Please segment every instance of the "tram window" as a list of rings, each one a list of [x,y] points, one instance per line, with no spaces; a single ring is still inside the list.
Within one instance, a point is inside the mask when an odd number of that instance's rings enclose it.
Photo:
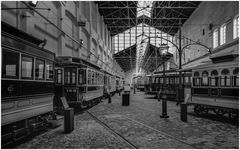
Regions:
[[[225,69],[223,71],[222,69],[221,76],[221,80],[220,78],[221,84],[221,86],[230,86],[231,85],[230,82],[230,74],[229,70]]]
[[[22,66],[21,70],[22,74],[21,73],[22,78],[27,78],[32,79],[33,77],[33,58],[31,57],[26,56],[22,56]]]
[[[233,86],[239,86],[239,68],[235,68],[233,72]]]
[[[35,66],[35,79],[42,80],[44,79],[44,61],[42,60],[36,59]]]
[[[88,85],[91,85],[91,72],[92,71],[88,70]]]
[[[202,74],[202,86],[208,86],[209,85],[208,76],[208,72],[206,71],[205,70]]]
[[[95,72],[95,82],[96,86],[98,83],[98,79],[97,72]]]
[[[185,76],[185,84],[188,84],[189,82],[189,77],[187,76]]]
[[[64,68],[64,77],[65,75],[64,80],[65,85],[66,84],[70,84],[71,83],[70,78],[71,74],[70,76],[71,72],[70,74],[70,68]]]
[[[200,84],[200,80],[199,75],[200,77],[199,72],[195,72],[194,74],[193,83],[194,86],[199,86]]]
[[[218,81],[219,79],[217,70],[213,70],[211,73],[211,86],[218,86]]]
[[[92,82],[91,80],[91,85],[94,85],[94,71],[91,72],[91,76]]]
[[[14,52],[6,51],[3,49],[2,54],[2,76],[4,77],[13,78],[17,78],[19,74],[19,54]]]
[[[49,61],[47,61],[46,64],[46,79],[49,80],[53,80],[53,63]]]
[[[86,81],[86,77],[85,70],[83,69],[79,69],[78,72],[79,78],[78,76],[78,81],[80,85],[87,83],[84,81]]]
[[[62,82],[62,70],[58,69],[57,72],[57,81],[56,79],[57,83],[57,84],[61,84]]]
[[[155,79],[155,83],[159,83],[159,78],[157,76]]]
[[[72,70],[72,84],[76,84],[76,74],[75,70],[76,69]]]
[[[160,78],[160,83],[163,83],[163,78]]]

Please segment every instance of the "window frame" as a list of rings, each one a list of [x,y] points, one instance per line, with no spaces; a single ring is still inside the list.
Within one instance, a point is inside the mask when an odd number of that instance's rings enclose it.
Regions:
[[[211,74],[210,81],[210,86],[213,87],[218,87],[219,85],[219,81],[220,81],[219,79],[219,75],[217,70],[213,70],[212,69],[210,76]],[[218,73],[215,75],[213,75],[213,72],[215,71]],[[212,83],[214,79],[215,83],[214,86]]]
[[[213,48],[215,48],[219,46],[219,38],[218,40],[219,36],[218,34],[219,32],[217,27],[213,32]]]
[[[209,75],[208,71],[204,71],[202,72],[201,81],[201,86],[205,87],[209,86]],[[206,78],[207,82],[207,84],[204,83],[203,85],[203,82],[204,78]],[[208,74],[206,75],[208,76],[204,76],[204,73]]]
[[[228,69],[224,69],[221,71],[220,80],[220,86],[223,87],[230,87],[231,85],[231,80],[230,71]],[[229,71],[228,72],[228,74],[225,74],[221,73],[225,70]],[[227,81],[229,78],[229,85],[227,85]],[[224,81],[224,85],[222,85],[222,79]]]
[[[35,73],[34,71],[35,76],[34,74],[35,77],[35,80],[45,80],[45,69],[46,71],[45,66],[45,60],[44,59],[36,58],[35,59],[35,64],[34,62],[35,66],[35,69],[34,67]],[[38,60],[42,61],[44,66],[43,69],[43,79],[39,78],[37,78],[36,73],[37,66],[36,68],[37,59]]]
[[[34,71],[35,69],[34,65],[35,61],[34,63],[34,57],[30,55],[24,54],[22,54],[21,57],[21,79],[25,79],[34,80],[34,75],[35,77]],[[22,64],[23,66],[23,57],[27,57],[32,59],[32,70],[31,68],[32,73],[32,77],[23,77],[23,69],[22,71],[23,67]]]
[[[233,39],[235,39],[239,37],[239,21],[238,23],[239,19],[239,15],[236,15],[233,20]]]
[[[226,24],[224,23],[220,28],[220,45],[222,45],[226,43]]]
[[[45,63],[45,79],[48,81],[54,81],[54,62],[49,60],[46,60]],[[48,62],[50,64],[52,64],[52,79],[50,78],[48,80],[47,75],[47,66]],[[49,75],[50,77],[50,72],[49,71]]]
[[[1,68],[2,73],[0,74],[2,74],[2,78],[18,79],[19,79],[21,75],[19,74],[21,73],[20,68],[21,70],[21,64],[20,66],[21,62],[21,54],[18,52],[14,52],[16,51],[9,50],[5,48],[2,48],[2,57],[1,55],[2,59],[2,70]],[[3,63],[3,54],[4,50],[6,52],[14,53],[17,54],[18,58],[17,62],[18,62],[16,65],[16,76],[3,75],[3,68],[4,70]]]

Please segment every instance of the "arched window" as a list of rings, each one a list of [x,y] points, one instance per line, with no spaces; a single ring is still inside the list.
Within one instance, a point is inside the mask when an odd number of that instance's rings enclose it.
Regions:
[[[193,86],[199,86],[200,84],[200,76],[199,72],[195,72],[193,78]]]
[[[219,79],[218,75],[218,71],[217,70],[213,70],[211,73],[211,86],[218,86]]]
[[[202,74],[202,86],[208,86],[209,84],[208,76],[208,72],[207,71],[203,71]]]
[[[239,86],[239,68],[235,68],[233,71],[233,86]]]
[[[230,86],[231,85],[230,82],[230,73],[228,69],[223,69],[221,73],[221,86]]]

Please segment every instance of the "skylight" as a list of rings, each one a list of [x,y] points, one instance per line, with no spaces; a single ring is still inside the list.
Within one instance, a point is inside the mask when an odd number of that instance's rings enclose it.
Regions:
[[[151,17],[151,13],[152,5],[153,1],[138,1],[138,5],[136,6],[138,6],[137,11],[137,17],[139,17],[143,15],[150,17]]]

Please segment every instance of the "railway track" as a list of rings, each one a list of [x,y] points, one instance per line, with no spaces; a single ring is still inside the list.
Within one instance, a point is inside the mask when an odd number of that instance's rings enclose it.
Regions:
[[[138,149],[138,147],[133,144],[128,140],[121,135],[111,128],[106,124],[99,119],[93,114],[91,113],[87,110],[85,112],[88,114],[95,120],[105,128],[112,133],[118,137],[133,149]]]
[[[156,132],[157,132],[165,136],[166,137],[171,139],[185,144],[193,148],[194,149],[198,149],[198,147],[194,146],[194,145],[184,141],[171,135],[164,132],[151,127],[152,126],[147,125],[143,123],[128,117],[124,116],[122,116],[122,117],[132,121],[133,122],[134,122],[147,128],[155,131]],[[111,111],[112,111],[112,109],[108,107],[106,108]],[[101,123],[102,121],[100,120],[96,117]],[[104,124],[106,125],[105,122]],[[90,113],[89,111],[88,113]]]

